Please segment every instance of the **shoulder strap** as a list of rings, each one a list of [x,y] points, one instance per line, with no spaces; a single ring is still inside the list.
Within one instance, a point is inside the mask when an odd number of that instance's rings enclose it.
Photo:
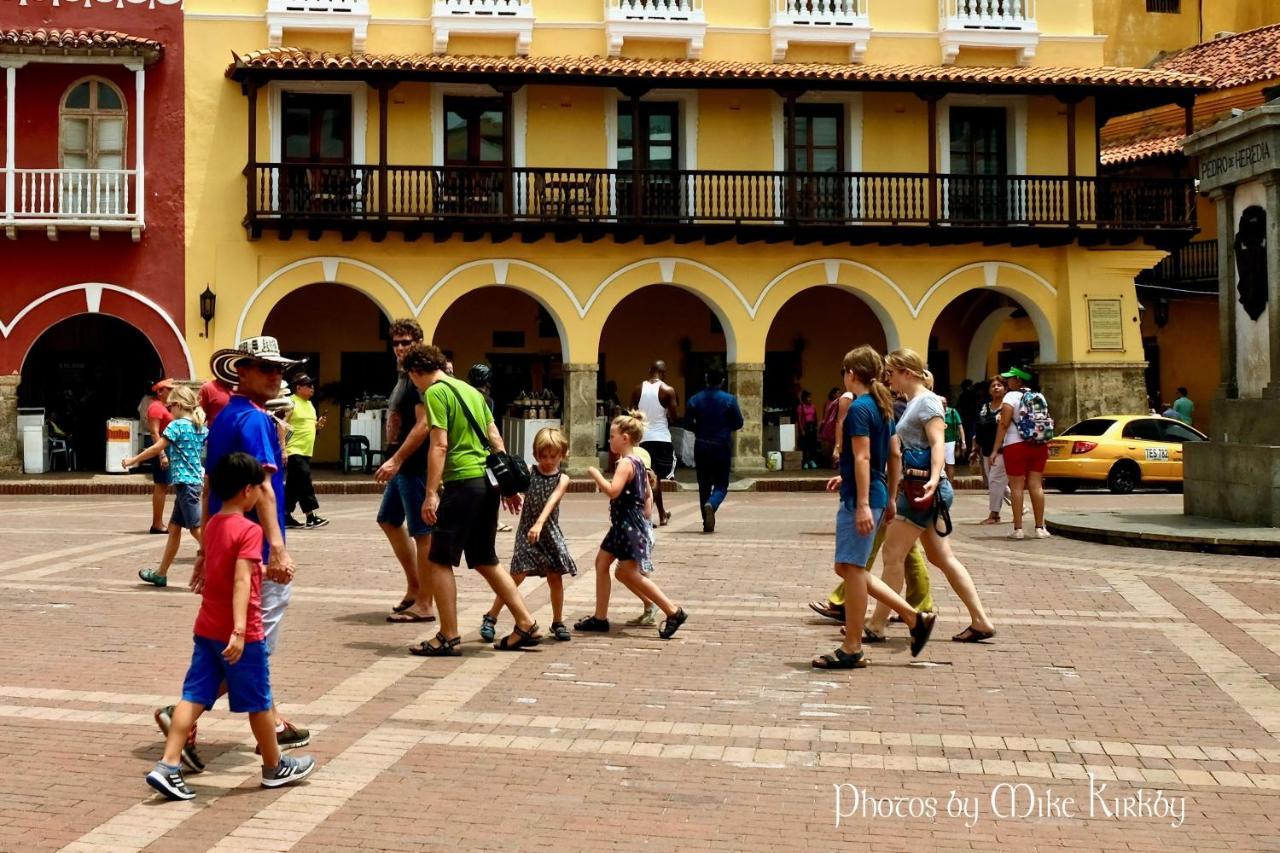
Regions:
[[[453,394],[457,400],[462,411],[476,436],[486,450],[491,451],[491,447],[486,435],[479,425],[467,406],[460,392],[450,383],[446,380],[440,380]]]

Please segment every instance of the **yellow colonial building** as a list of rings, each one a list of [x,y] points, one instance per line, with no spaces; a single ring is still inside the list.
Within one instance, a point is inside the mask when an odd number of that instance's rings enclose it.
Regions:
[[[209,335],[189,340],[196,363],[242,337],[272,333],[291,352],[309,355],[332,413],[389,390],[394,375],[385,326],[390,318],[414,316],[463,372],[475,361],[492,363],[499,406],[548,389],[563,401],[575,467],[595,458],[597,400],[617,394],[625,402],[655,357],[664,359],[682,401],[699,387],[706,366],[723,364],[748,420],[735,453],[739,468],[760,468],[766,420],[789,413],[801,388],[820,402],[839,381],[839,356],[858,343],[925,351],[944,390],[1013,363],[1033,364],[1061,421],[1108,411],[1144,411],[1143,347],[1134,277],[1190,238],[1197,226],[1190,179],[1097,175],[1099,128],[1112,117],[1169,105],[1189,109],[1203,80],[1183,73],[1108,67],[1091,0],[310,0],[186,0],[187,329],[202,330],[199,293],[217,294]],[[336,458],[336,433],[316,456]]]

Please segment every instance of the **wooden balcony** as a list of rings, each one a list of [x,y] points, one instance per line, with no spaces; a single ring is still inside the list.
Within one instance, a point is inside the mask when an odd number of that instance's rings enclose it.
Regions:
[[[1219,289],[1219,252],[1217,240],[1201,240],[1188,243],[1170,254],[1157,265],[1138,274],[1135,281],[1139,285],[1153,290],[1189,294],[1217,294]]]
[[[794,173],[763,171],[648,171],[591,169],[451,167],[257,163],[246,168],[248,209],[244,223],[253,239],[272,229],[285,239],[297,230],[317,239],[328,230],[350,239],[365,232],[378,241],[394,230],[412,240],[429,233],[441,240],[458,233],[469,239],[524,238],[647,240],[881,244],[1003,243],[1016,245],[1123,244],[1139,239],[1167,247],[1186,242],[1195,228],[1193,183],[1188,179],[1036,176],[983,177],[917,173]]]

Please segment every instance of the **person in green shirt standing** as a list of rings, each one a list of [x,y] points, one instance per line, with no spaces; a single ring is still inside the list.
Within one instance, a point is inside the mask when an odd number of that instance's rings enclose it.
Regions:
[[[942,402],[945,409],[944,416],[944,428],[945,466],[947,477],[953,481],[958,447],[962,453],[966,442],[966,438],[961,416],[957,409],[951,406],[947,398],[942,396]]]
[[[453,572],[465,556],[469,568],[481,575],[515,619],[515,630],[493,647],[510,652],[540,643],[542,636],[509,572],[500,565],[496,550],[497,519],[500,500],[512,513],[520,513],[521,495],[502,498],[485,465],[490,451],[505,452],[505,444],[481,392],[446,373],[448,360],[438,346],[417,344],[403,356],[402,367],[412,383],[421,392],[430,428],[426,493],[422,509],[422,520],[434,529],[427,560],[441,629],[432,640],[410,647],[410,653],[422,656],[459,656],[461,639],[458,629],[456,579]]]
[[[1184,423],[1188,425],[1192,424],[1194,405],[1193,401],[1189,398],[1187,388],[1178,386],[1177,390],[1178,396],[1172,404],[1172,408],[1177,414],[1179,419]]]
[[[326,425],[326,417],[318,417],[312,400],[315,390],[314,380],[305,373],[294,378],[295,392],[291,398],[292,409],[287,419],[291,432],[285,446],[287,456],[285,489],[286,497],[286,527],[293,529],[315,529],[326,525],[330,522],[316,513],[319,507],[311,477],[310,461],[314,451],[316,432]],[[299,521],[292,513],[299,504],[306,516],[305,522]]]

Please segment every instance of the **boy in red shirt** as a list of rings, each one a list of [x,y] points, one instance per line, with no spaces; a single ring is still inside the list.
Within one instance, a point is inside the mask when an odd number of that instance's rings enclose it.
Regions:
[[[246,713],[263,759],[262,782],[263,787],[280,787],[301,781],[316,768],[310,756],[294,758],[281,754],[277,742],[260,599],[262,576],[262,528],[245,517],[244,511],[256,505],[266,474],[261,464],[250,455],[238,451],[223,458],[208,475],[210,490],[223,502],[221,511],[209,519],[204,535],[205,577],[201,606],[194,628],[194,654],[184,683],[182,699],[173,712],[163,757],[146,777],[147,783],[170,799],[189,800],[196,796],[183,780],[179,760],[189,733],[200,715],[214,704],[225,681],[232,713]]]

